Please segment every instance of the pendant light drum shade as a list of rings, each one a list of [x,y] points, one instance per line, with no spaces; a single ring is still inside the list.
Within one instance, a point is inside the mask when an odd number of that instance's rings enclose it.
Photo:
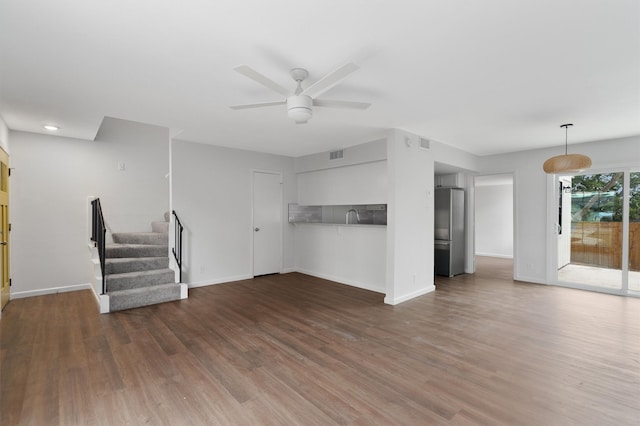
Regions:
[[[554,156],[545,161],[543,165],[543,170],[549,174],[555,174],[561,172],[581,172],[591,167],[592,163],[591,159],[587,156],[580,154],[566,154],[564,155]]]
[[[567,154],[567,137],[568,127],[573,126],[573,124],[564,124],[559,127],[565,127],[565,153],[566,154],[552,157],[545,161],[543,165],[543,170],[549,174],[555,174],[565,172],[581,172],[591,167],[592,163],[591,159],[588,156],[580,154]]]

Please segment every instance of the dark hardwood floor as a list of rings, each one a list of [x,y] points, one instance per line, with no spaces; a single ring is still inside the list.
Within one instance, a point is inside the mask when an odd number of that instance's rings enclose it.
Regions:
[[[562,288],[512,282],[511,261],[481,258],[477,274],[436,279],[437,291],[396,306],[384,305],[382,295],[295,273],[192,289],[187,300],[100,316],[89,290],[10,301],[0,320],[0,425],[186,424],[399,425],[450,424],[612,425],[637,424],[640,418],[640,300]]]

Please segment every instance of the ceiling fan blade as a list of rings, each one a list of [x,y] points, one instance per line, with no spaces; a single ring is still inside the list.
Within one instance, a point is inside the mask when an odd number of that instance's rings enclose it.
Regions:
[[[354,63],[347,63],[336,70],[328,74],[304,90],[302,94],[315,98],[333,87],[339,83],[349,75],[359,69],[359,66]]]
[[[235,71],[259,83],[264,86],[281,94],[286,97],[291,95],[291,91],[282,86],[265,76],[246,65],[241,65],[234,68]]]
[[[369,103],[358,102],[348,101],[332,100],[314,99],[313,104],[314,106],[325,107],[343,108],[354,109],[359,109],[364,110],[372,105]]]
[[[282,105],[287,104],[285,100],[281,101],[269,102],[264,102],[251,104],[232,106],[228,107],[234,110],[247,109],[265,107],[280,105]]]

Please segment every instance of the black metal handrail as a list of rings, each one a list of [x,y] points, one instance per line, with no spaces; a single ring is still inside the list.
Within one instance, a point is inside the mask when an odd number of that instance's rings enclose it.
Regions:
[[[106,236],[106,228],[101,206],[100,199],[97,198],[91,201],[92,211],[92,231],[91,240],[97,248],[101,267],[102,279],[102,294],[106,294],[105,269],[105,258]]]
[[[180,221],[174,209],[172,212],[174,219],[174,246],[172,249],[173,254],[179,269],[179,282],[182,283],[182,242],[183,226]]]

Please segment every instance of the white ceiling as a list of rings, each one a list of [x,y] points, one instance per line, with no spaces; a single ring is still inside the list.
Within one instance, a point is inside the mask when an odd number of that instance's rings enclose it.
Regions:
[[[92,140],[104,116],[167,126],[178,139],[295,156],[344,147],[370,140],[386,128],[400,128],[481,155],[563,145],[564,133],[558,125],[572,121],[568,142],[573,143],[640,134],[640,2],[636,0],[411,0],[347,0],[337,1],[273,0],[102,0],[1,0],[0,5],[0,114],[11,129],[42,133],[45,122],[61,125],[60,135]],[[245,63],[283,85],[295,87],[287,72],[292,67],[308,68],[311,83],[349,60],[361,65],[361,69],[321,97],[373,103],[366,111],[314,108],[314,117],[307,125],[295,125],[286,115],[285,106],[235,111],[227,106],[280,99],[279,95],[233,71],[233,67]]]

